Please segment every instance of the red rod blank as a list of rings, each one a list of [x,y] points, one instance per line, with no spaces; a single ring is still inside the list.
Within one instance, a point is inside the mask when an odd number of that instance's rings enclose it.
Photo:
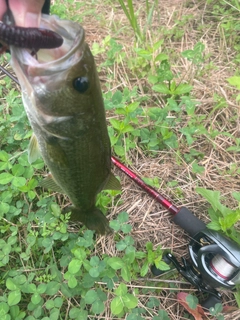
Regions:
[[[170,201],[165,198],[158,192],[152,187],[151,187],[147,184],[138,176],[132,171],[120,162],[119,160],[112,156],[111,159],[113,164],[128,176],[138,185],[165,208],[174,215],[175,215],[179,212],[179,208],[173,205]]]

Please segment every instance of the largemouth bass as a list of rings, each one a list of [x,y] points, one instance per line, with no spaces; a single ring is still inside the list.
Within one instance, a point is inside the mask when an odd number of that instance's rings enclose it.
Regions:
[[[39,50],[36,57],[32,56],[29,50],[14,47],[10,47],[12,57],[11,63],[21,85],[23,103],[34,133],[29,145],[29,159],[32,163],[39,155],[38,148],[51,173],[40,185],[53,190],[67,194],[72,202],[71,213],[72,219],[81,221],[89,228],[103,234],[110,231],[107,219],[95,205],[96,196],[102,189],[120,189],[120,183],[111,172],[111,156],[110,143],[106,123],[104,106],[98,77],[94,60],[89,48],[84,39],[84,29],[78,24],[71,21],[61,20],[54,16],[43,15],[40,27],[52,30],[60,35],[63,39],[63,45],[59,48],[49,50],[43,49]]]

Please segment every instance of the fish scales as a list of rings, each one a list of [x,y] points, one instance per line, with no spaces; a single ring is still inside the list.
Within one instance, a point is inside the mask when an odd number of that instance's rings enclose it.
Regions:
[[[29,152],[30,161],[34,161],[40,152],[51,174],[42,182],[42,186],[67,194],[72,202],[71,213],[72,219],[82,221],[88,228],[93,229],[100,233],[108,233],[110,229],[107,220],[100,210],[95,207],[96,196],[103,188],[120,189],[119,181],[111,174],[111,155],[110,142],[107,129],[104,106],[99,80],[94,60],[90,50],[84,39],[84,31],[81,26],[74,22],[59,19],[55,16],[43,16],[41,22],[44,27],[60,34],[64,41],[62,47],[55,49],[38,51],[37,58],[31,56],[30,51],[11,46],[12,64],[21,85],[23,102],[34,133],[30,143]]]

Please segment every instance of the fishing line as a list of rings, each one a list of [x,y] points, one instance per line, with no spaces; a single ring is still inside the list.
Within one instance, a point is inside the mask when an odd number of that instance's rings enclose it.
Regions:
[[[19,85],[20,85],[20,84],[17,78],[15,77],[3,67],[0,65],[0,70],[4,73],[15,82]]]

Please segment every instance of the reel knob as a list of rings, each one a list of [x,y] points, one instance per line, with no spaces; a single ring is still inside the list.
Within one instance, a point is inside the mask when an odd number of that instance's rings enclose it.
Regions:
[[[157,268],[155,264],[151,265],[151,268],[150,268],[153,275],[156,276],[162,275],[162,274],[166,273],[166,270],[164,270],[164,271]],[[162,260],[167,264],[169,265],[173,262],[168,258],[168,254],[164,254],[162,258]]]
[[[201,301],[201,305],[204,309],[209,310],[209,309],[214,307],[217,303],[222,303],[221,296],[220,292],[219,294],[218,292],[218,296],[214,295],[209,295],[208,298],[203,301]]]

